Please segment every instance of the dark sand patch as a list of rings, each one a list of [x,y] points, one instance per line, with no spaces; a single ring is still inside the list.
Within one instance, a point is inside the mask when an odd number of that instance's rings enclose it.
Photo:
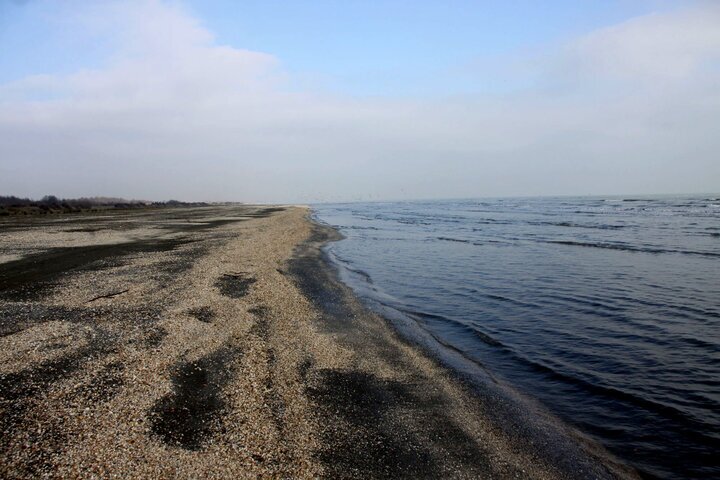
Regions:
[[[259,318],[268,318],[269,314],[269,308],[263,305],[258,305],[260,306],[255,306],[249,309],[248,308],[248,312],[254,315]]]
[[[267,373],[263,381],[265,403],[270,409],[271,417],[277,429],[281,432],[285,427],[283,419],[285,412],[286,406],[282,397],[277,390],[276,385],[276,367],[277,359],[275,349],[271,346],[270,339],[272,328],[270,315],[270,311],[266,306],[260,305],[247,310],[256,317],[256,320],[250,329],[250,334],[258,337],[263,343],[265,347],[265,356],[267,364]]]
[[[0,337],[14,334],[31,327],[52,321],[59,321],[87,325],[93,327],[101,320],[107,324],[151,328],[160,318],[161,309],[149,306],[114,306],[70,307],[32,303],[0,303]],[[133,336],[126,336],[128,340],[132,341]]]
[[[232,273],[230,274],[225,274],[218,279],[215,284],[222,294],[230,298],[238,299],[246,296],[249,292],[251,285],[256,282],[256,279],[244,273]]]
[[[257,319],[250,329],[250,333],[256,335],[266,342],[269,340],[269,309],[264,306],[257,306],[249,309],[248,312],[254,315]]]
[[[424,476],[429,477],[438,475],[431,455],[420,446],[409,442],[407,432],[394,431],[384,417],[392,403],[397,403],[402,386],[394,383],[384,384],[371,375],[355,371],[339,371],[328,370],[318,372],[317,382],[308,389],[309,394],[320,407],[327,421],[323,433],[323,446],[318,454],[326,469],[327,477],[361,478],[364,474],[368,477],[401,478]]]
[[[153,433],[159,436],[166,444],[190,450],[199,450],[204,442],[219,427],[220,419],[225,403],[222,397],[222,389],[231,378],[230,364],[239,356],[240,352],[238,348],[224,347],[196,361],[178,364],[172,376],[173,390],[171,394],[158,401],[150,412],[151,426]]]
[[[422,391],[423,386],[381,379],[372,374],[355,370],[321,370],[315,375],[308,392],[326,418],[331,419],[323,429],[324,443],[318,455],[325,465],[328,477],[417,478],[442,477],[448,474],[448,466],[462,466],[463,472],[488,473],[492,471],[482,447],[449,416],[443,413],[443,397]]]
[[[216,316],[215,312],[212,308],[205,306],[201,307],[193,308],[187,311],[188,314],[200,321],[206,323],[211,323]]]
[[[184,244],[189,243],[188,239],[167,239],[163,240],[148,240],[105,245],[95,245],[78,247],[56,248],[27,256],[17,260],[0,264],[0,297],[10,300],[22,301],[39,299],[59,278],[71,272],[101,270],[113,265],[104,263],[110,259],[134,254],[171,251]]]

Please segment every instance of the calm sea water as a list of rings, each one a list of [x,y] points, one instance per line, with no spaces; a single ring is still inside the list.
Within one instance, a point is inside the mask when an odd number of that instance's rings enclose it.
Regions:
[[[328,247],[330,254],[341,266],[353,271],[356,291],[411,317],[416,323],[514,387],[539,400],[561,418],[589,434],[650,478],[720,478],[720,197],[686,197],[489,199],[478,200],[316,205],[318,219],[337,227],[347,238]]]

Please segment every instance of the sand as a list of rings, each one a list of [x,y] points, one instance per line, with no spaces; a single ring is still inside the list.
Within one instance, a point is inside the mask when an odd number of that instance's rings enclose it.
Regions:
[[[4,478],[170,478],[579,478],[632,478],[633,473],[569,439],[565,463],[546,456],[547,446],[534,448],[504,427],[496,406],[426,352],[400,337],[386,320],[366,309],[341,282],[323,259],[320,246],[339,237],[333,230],[311,223],[307,207],[225,206],[172,208],[3,220],[0,224],[0,324],[0,476]]]

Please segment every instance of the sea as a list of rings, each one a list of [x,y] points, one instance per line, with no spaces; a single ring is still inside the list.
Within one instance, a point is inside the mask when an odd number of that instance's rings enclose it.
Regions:
[[[642,196],[511,198],[324,204],[313,205],[315,218],[338,229],[346,238],[327,246],[327,254],[342,272],[342,277],[370,307],[393,312],[529,398],[538,401],[554,415],[594,439],[647,478],[679,479],[720,478],[720,195],[693,196]]]

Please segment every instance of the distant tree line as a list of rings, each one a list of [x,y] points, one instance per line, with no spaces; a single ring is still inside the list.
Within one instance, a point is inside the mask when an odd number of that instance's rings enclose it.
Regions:
[[[172,200],[161,202],[155,202],[108,197],[85,197],[74,199],[62,199],[52,195],[47,195],[38,200],[13,196],[0,196],[0,216],[51,213],[67,213],[98,210],[139,208],[150,207],[169,207],[206,205],[202,203],[191,203]]]

